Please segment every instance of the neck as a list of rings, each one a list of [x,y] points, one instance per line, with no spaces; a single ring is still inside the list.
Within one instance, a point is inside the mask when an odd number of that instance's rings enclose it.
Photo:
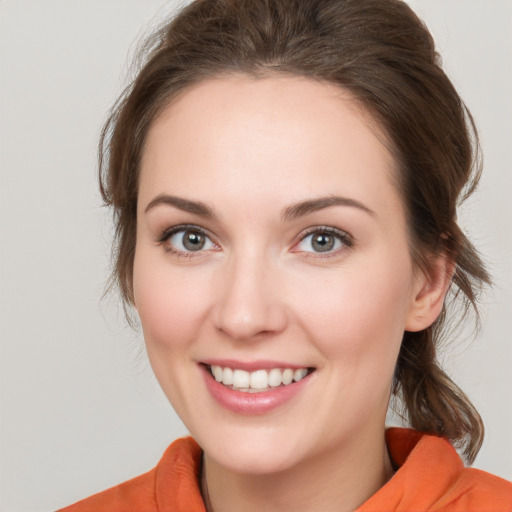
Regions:
[[[276,473],[260,475],[236,473],[219,465],[205,454],[202,488],[203,495],[208,512],[231,512],[243,510],[247,512],[259,511],[276,512],[292,510],[296,512],[330,511],[351,512],[361,505],[391,478],[393,473],[383,433],[372,442],[365,441],[340,450],[330,450],[296,466]]]

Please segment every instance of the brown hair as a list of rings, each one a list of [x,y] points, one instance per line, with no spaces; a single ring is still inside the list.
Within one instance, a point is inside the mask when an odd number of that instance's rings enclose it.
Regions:
[[[447,254],[456,266],[451,288],[452,295],[462,300],[466,310],[472,305],[475,309],[479,288],[490,279],[474,248],[456,224],[456,205],[476,187],[480,171],[476,131],[470,114],[442,69],[430,32],[402,0],[195,0],[159,31],[148,44],[145,64],[115,105],[103,131],[100,146],[100,187],[105,203],[113,207],[116,226],[113,281],[120,286],[125,305],[133,302],[132,278],[136,233],[136,217],[139,165],[146,135],[156,115],[183,90],[206,79],[229,73],[244,73],[256,78],[276,72],[307,77],[332,83],[351,91],[362,105],[381,125],[388,136],[399,168],[398,180],[407,213],[413,261],[420,267],[429,270],[428,255]],[[431,327],[419,332],[405,332],[396,368],[393,393],[402,399],[410,424],[416,429],[444,436],[463,449],[468,460],[473,461],[482,443],[484,426],[478,413],[461,390],[450,380],[437,363],[436,350],[447,313],[444,305],[441,315]]]

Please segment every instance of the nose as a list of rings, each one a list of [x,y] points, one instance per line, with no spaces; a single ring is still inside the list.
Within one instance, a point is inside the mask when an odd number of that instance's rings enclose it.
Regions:
[[[285,329],[288,321],[280,280],[275,269],[262,258],[254,257],[242,257],[236,260],[233,256],[232,261],[226,262],[226,266],[218,276],[220,283],[217,289],[219,293],[216,300],[214,311],[214,321],[217,329],[234,340],[249,340],[280,333]]]

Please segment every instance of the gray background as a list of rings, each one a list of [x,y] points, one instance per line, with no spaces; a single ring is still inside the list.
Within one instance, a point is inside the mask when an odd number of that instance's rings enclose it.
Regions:
[[[114,298],[100,300],[109,264],[110,223],[96,189],[96,142],[108,109],[128,78],[127,58],[143,30],[148,30],[176,3],[157,0],[0,0],[1,273],[0,278],[1,396],[0,506],[2,511],[41,511],[54,509],[151,469],[172,439],[186,432],[156,384],[145,358],[141,337],[127,328]],[[508,0],[418,0],[411,3],[435,35],[448,72],[477,119],[486,159],[485,173],[479,191],[463,211],[462,222],[489,263],[497,285],[485,298],[482,332],[476,342],[457,342],[441,354],[451,374],[476,403],[487,425],[487,439],[475,465],[512,480],[512,199],[512,100],[512,2]]]

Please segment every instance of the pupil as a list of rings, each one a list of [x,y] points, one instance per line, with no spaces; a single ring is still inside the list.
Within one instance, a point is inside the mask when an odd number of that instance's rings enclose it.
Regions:
[[[331,235],[323,234],[319,234],[314,237],[312,241],[312,245],[315,251],[320,252],[326,252],[332,249],[334,245],[334,239]]]
[[[197,232],[186,232],[183,240],[183,244],[185,248],[191,251],[197,251],[202,249],[205,243],[205,240],[203,235]]]

